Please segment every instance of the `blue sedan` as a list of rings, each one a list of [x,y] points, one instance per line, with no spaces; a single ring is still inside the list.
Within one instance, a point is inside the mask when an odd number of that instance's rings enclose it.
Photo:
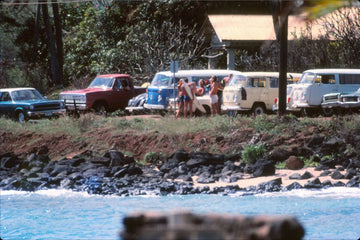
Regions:
[[[47,118],[57,117],[66,113],[66,110],[63,101],[55,100],[49,100],[43,97],[36,89],[32,88],[8,88],[4,89],[0,89],[0,116],[4,116],[9,117],[16,120],[20,122],[24,122],[30,119],[34,119]]]

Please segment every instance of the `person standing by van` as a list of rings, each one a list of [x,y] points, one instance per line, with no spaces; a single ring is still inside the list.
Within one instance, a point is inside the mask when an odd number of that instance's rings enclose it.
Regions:
[[[177,101],[178,103],[178,109],[176,113],[176,118],[178,118],[179,117],[181,112],[184,107],[184,92],[185,90],[182,85],[183,83],[183,79],[179,79],[181,80],[179,81],[177,87],[178,93],[178,97]]]
[[[233,74],[229,74],[228,76],[223,78],[221,82],[221,83],[223,86],[224,87],[227,85],[231,78],[232,78]]]
[[[200,79],[199,82],[199,86],[196,90],[196,96],[203,96],[205,92],[205,84],[203,79]]]
[[[221,110],[221,106],[223,102],[223,91],[225,87],[228,83],[232,77],[234,75],[230,74],[228,76],[223,78],[218,85],[219,85],[217,94],[218,96],[218,108],[219,114]]]
[[[187,117],[187,113],[189,112],[191,118],[193,116],[193,112],[192,105],[193,105],[194,97],[196,89],[196,84],[193,82],[189,83],[187,78],[184,79],[184,83],[181,87],[184,94],[184,117]],[[187,92],[184,85],[186,84],[189,87],[190,91],[191,92]]]
[[[210,94],[210,101],[212,110],[212,114],[213,116],[219,113],[218,96],[218,94],[217,96],[219,86],[218,85],[216,76],[211,76],[210,81],[211,86],[209,94]]]

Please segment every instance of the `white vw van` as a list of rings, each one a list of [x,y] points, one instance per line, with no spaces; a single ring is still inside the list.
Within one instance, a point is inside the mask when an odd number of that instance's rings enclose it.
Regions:
[[[279,76],[279,72],[244,72],[240,75],[234,75],[227,86],[224,88],[223,95],[223,103],[221,107],[222,110],[228,112],[252,111],[256,115],[260,115],[268,111],[272,111],[274,99],[278,96]],[[289,83],[296,82],[300,78],[301,74],[297,73],[287,73],[287,79]]]
[[[298,83],[298,84],[292,86],[291,94],[287,97],[291,97],[291,103],[287,107],[287,111],[294,112],[299,111],[308,112],[309,110],[317,112],[322,110],[326,116],[328,109],[322,109],[321,104],[324,94],[340,92],[352,92],[357,90],[360,86],[360,69],[312,69],[304,71]]]

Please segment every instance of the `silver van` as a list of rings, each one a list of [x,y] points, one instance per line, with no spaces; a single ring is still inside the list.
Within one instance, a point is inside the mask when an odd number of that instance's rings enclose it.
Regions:
[[[287,111],[294,112],[298,112],[303,111],[304,113],[315,112],[321,112],[326,115],[329,114],[329,109],[321,108],[321,104],[323,99],[323,95],[330,93],[343,92],[355,92],[360,86],[360,69],[313,69],[304,71],[298,83],[298,84],[292,86],[291,92],[287,98],[291,98],[287,107]]]

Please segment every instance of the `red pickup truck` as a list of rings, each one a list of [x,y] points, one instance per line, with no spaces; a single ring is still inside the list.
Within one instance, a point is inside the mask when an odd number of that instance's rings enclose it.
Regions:
[[[60,93],[60,100],[63,100],[68,111],[88,111],[93,110],[98,113],[102,113],[111,112],[119,109],[124,110],[127,106],[130,99],[142,93],[146,93],[146,88],[138,87],[134,86],[132,78],[126,74],[108,74],[104,75],[98,75],[91,83],[88,88],[79,90],[65,91]]]

